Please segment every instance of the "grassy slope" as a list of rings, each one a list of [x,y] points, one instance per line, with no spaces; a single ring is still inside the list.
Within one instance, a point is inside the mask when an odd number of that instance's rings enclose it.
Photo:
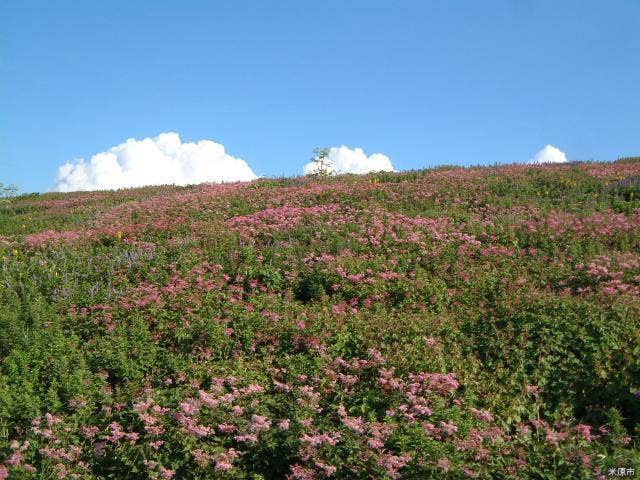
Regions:
[[[640,175],[639,158],[612,163],[535,167],[453,168],[320,179],[265,179],[247,184],[158,187],[122,191],[26,196],[0,202],[0,465],[17,478],[51,478],[75,474],[82,478],[197,478],[406,478],[479,477],[486,478],[581,478],[638,462],[640,366],[640,190],[634,181],[619,182]]]

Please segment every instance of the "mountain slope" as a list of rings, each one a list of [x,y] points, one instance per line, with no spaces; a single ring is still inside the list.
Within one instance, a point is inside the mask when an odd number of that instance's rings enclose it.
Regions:
[[[263,179],[248,183],[24,196],[0,204],[0,478],[161,478],[513,478],[587,478],[638,464],[638,429],[640,425],[640,197],[638,158],[613,163],[440,169],[325,178]]]

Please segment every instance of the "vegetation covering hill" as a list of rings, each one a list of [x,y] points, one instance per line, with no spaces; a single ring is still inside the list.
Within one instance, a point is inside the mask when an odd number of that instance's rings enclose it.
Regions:
[[[456,168],[324,178],[262,179],[252,183],[148,188],[111,192],[29,195],[0,202],[0,478],[245,479],[607,478],[625,468],[640,470],[640,158],[605,164]]]

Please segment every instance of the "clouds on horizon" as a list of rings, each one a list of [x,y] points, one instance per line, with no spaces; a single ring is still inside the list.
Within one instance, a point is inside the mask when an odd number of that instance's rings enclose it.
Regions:
[[[88,162],[83,159],[68,162],[58,168],[54,190],[63,192],[87,190],[102,190],[137,187],[149,185],[172,184],[181,185],[214,182],[250,181],[259,178],[244,160],[227,154],[223,145],[209,140],[183,143],[176,132],[168,132],[140,140],[132,138],[103,152],[93,155]],[[344,146],[329,148],[328,167],[331,172],[361,174],[376,171],[395,171],[390,158],[381,152],[368,155],[359,147],[353,149]],[[529,160],[528,164],[568,163],[564,152],[552,145],[546,145]],[[303,166],[303,174],[313,173],[317,165],[311,161]]]
[[[351,149],[343,145],[343,146],[330,148],[328,158],[330,171],[338,174],[347,173],[362,174],[375,171],[394,171],[394,168],[389,157],[381,153],[375,153],[368,156],[365,154],[362,148]],[[308,174],[316,171],[316,164],[312,161],[303,166],[303,174]]]
[[[258,178],[245,161],[227,154],[223,145],[209,140],[183,143],[177,133],[167,132],[154,137],[141,140],[130,138],[125,142],[92,156],[89,162],[82,159],[66,163],[58,168],[55,190],[64,192],[83,190],[98,190],[137,187],[148,185],[171,184],[183,185],[210,182],[218,182],[248,181]]]
[[[544,148],[537,152],[533,158],[527,163],[532,164],[559,163],[564,163],[568,162],[567,158],[564,152],[554,146],[550,145],[546,145]]]

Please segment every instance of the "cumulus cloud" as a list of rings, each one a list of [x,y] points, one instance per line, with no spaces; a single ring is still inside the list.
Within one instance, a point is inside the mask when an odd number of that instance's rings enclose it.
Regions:
[[[132,138],[104,152],[97,153],[87,162],[83,159],[66,163],[58,168],[55,190],[65,192],[69,191],[113,189],[163,184],[173,184],[182,185],[209,182],[249,181],[258,178],[245,161],[227,154],[223,145],[209,140],[183,143],[177,133],[169,132],[154,137],[137,140]]]
[[[546,145],[544,148],[537,152],[535,156],[528,162],[531,164],[558,163],[565,163],[568,161],[565,153],[556,147],[551,145]]]
[[[349,173],[362,174],[374,171],[394,171],[394,168],[388,156],[380,153],[375,153],[369,156],[365,154],[362,148],[351,149],[345,146],[330,148],[328,157],[329,163],[328,169],[333,172],[338,173]],[[305,175],[316,171],[316,164],[312,161],[303,166],[303,172]]]

